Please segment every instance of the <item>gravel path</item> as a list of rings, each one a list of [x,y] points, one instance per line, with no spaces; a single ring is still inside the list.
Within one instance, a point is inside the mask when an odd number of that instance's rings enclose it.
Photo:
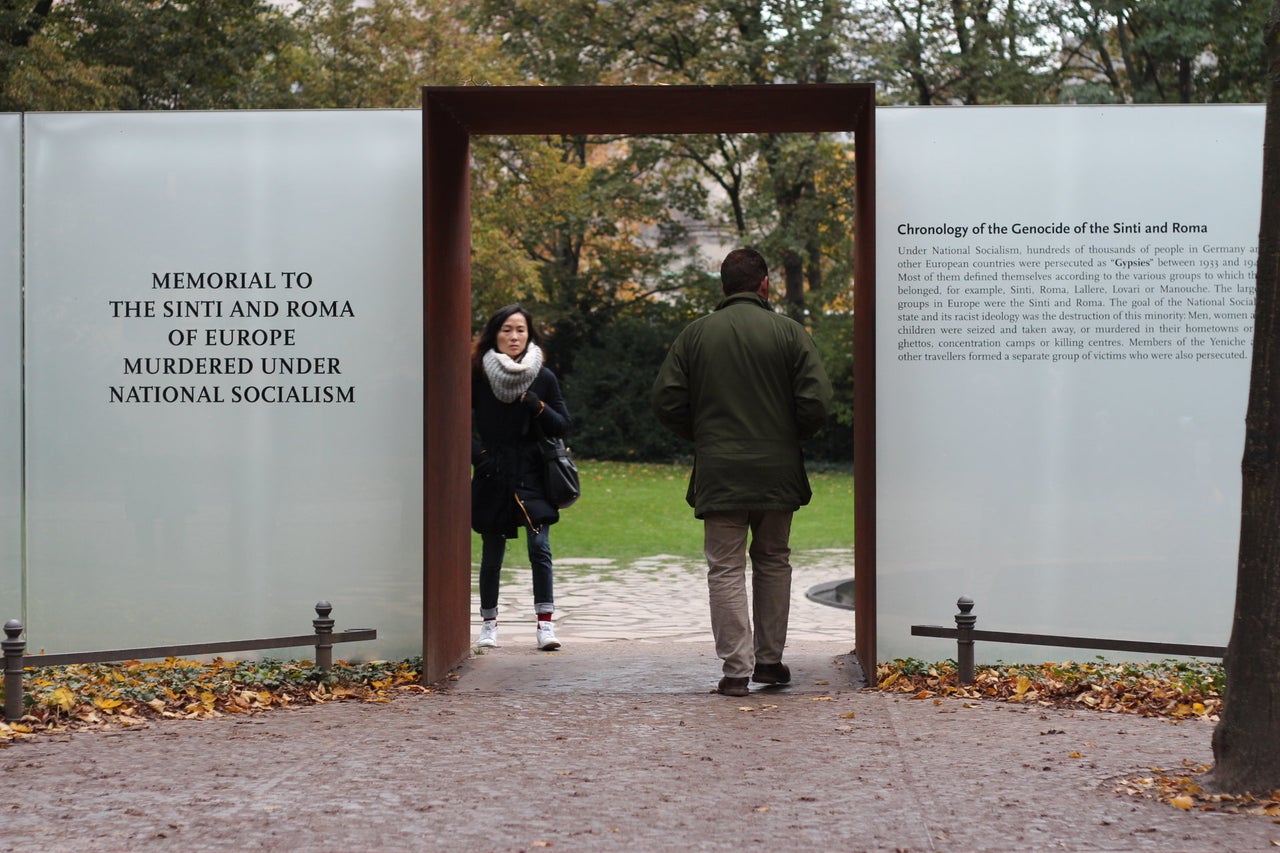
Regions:
[[[760,688],[742,700],[712,694],[719,667],[709,642],[573,642],[551,655],[514,643],[472,658],[442,690],[380,705],[334,704],[249,717],[166,722],[117,733],[91,733],[19,743],[0,751],[0,835],[10,851],[87,850],[493,851],[782,850],[1262,850],[1280,841],[1280,827],[1268,817],[1191,812],[1113,792],[1114,778],[1208,760],[1210,726],[1090,712],[1070,712],[989,702],[918,700],[854,688],[857,664],[838,643],[806,641],[788,647],[795,682],[788,689]]]
[[[1114,792],[1117,779],[1210,762],[1210,725],[1196,720],[1180,722],[977,701],[915,699],[865,690],[852,648],[853,613],[809,602],[802,593],[812,585],[852,575],[848,552],[823,552],[797,559],[789,662],[794,683],[736,699],[712,693],[721,670],[711,643],[701,568],[661,556],[629,568],[625,583],[591,565],[557,568],[561,651],[543,654],[533,647],[532,603],[521,579],[505,579],[501,646],[472,658],[431,694],[409,694],[383,705],[342,703],[243,717],[155,723],[137,729],[35,739],[0,749],[0,840],[8,851],[486,851],[820,851],[1263,850],[1280,844],[1280,826],[1269,817],[1178,810],[1169,805]]]

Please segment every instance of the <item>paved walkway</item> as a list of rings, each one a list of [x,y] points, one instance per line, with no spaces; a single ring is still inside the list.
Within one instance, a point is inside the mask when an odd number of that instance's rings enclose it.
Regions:
[[[700,572],[661,562],[630,572],[624,590],[604,576],[558,571],[562,651],[535,651],[531,618],[504,618],[501,647],[473,658],[436,693],[410,694],[384,705],[347,703],[204,721],[168,721],[133,730],[21,742],[0,751],[0,845],[10,851],[495,851],[817,851],[1264,850],[1280,842],[1280,825],[1266,817],[1179,811],[1172,806],[1114,793],[1114,779],[1210,761],[1210,725],[984,702],[918,700],[859,689],[850,613],[806,601],[804,588],[843,576],[839,554],[798,568],[791,643],[785,656],[794,674],[789,688],[757,688],[745,699],[713,694],[720,668],[709,637]],[[504,614],[525,612],[521,583],[505,583]]]
[[[660,640],[674,642],[706,640],[711,632],[704,561],[660,554],[619,569],[606,561],[556,558],[556,621],[576,643],[630,639]],[[852,611],[814,603],[805,597],[805,592],[817,584],[853,577],[853,551],[845,549],[799,551],[793,557],[792,612],[789,640],[827,640],[852,643],[855,617]],[[499,607],[503,635],[518,643],[533,640],[533,605],[529,567],[504,567],[501,580]],[[478,595],[472,594],[472,637],[478,636],[480,627]]]
[[[515,642],[470,660],[443,692],[409,695],[385,705],[335,704],[250,717],[156,724],[143,729],[20,743],[0,752],[0,840],[8,850],[570,851],[891,850],[1263,850],[1280,841],[1280,825],[1265,817],[1179,811],[1170,806],[1113,793],[1113,777],[1208,760],[1210,728],[1206,724],[949,700],[938,703],[854,689],[855,663],[837,643],[805,641],[788,649],[795,680],[791,687],[757,689],[745,700],[711,694],[719,667],[709,642],[568,642],[552,655]]]

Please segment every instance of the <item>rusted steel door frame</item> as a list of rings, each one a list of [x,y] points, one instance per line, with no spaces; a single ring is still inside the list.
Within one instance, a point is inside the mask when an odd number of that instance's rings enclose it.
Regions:
[[[855,647],[865,672],[874,678],[876,629],[875,596],[875,152],[874,87],[867,83],[763,86],[427,87],[423,89],[424,270],[424,461],[423,680],[437,681],[468,656],[470,640],[469,408],[470,282],[470,215],[469,172],[470,136],[480,134],[643,134],[852,132],[855,139],[855,403]]]

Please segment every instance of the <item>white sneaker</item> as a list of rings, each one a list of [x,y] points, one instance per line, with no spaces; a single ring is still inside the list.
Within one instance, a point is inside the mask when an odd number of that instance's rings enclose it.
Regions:
[[[496,619],[488,619],[483,621],[479,639],[476,643],[476,647],[489,648],[497,646],[498,628]]]
[[[548,620],[539,620],[537,623],[537,645],[540,650],[554,650],[559,648],[560,644],[555,635],[552,621]]]

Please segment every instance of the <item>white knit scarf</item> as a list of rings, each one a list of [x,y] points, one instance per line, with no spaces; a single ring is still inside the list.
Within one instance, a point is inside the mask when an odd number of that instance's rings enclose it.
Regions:
[[[543,353],[536,343],[529,342],[525,352],[519,361],[495,350],[487,351],[483,358],[484,371],[495,396],[502,402],[509,403],[520,397],[532,384],[538,375],[543,363]]]

